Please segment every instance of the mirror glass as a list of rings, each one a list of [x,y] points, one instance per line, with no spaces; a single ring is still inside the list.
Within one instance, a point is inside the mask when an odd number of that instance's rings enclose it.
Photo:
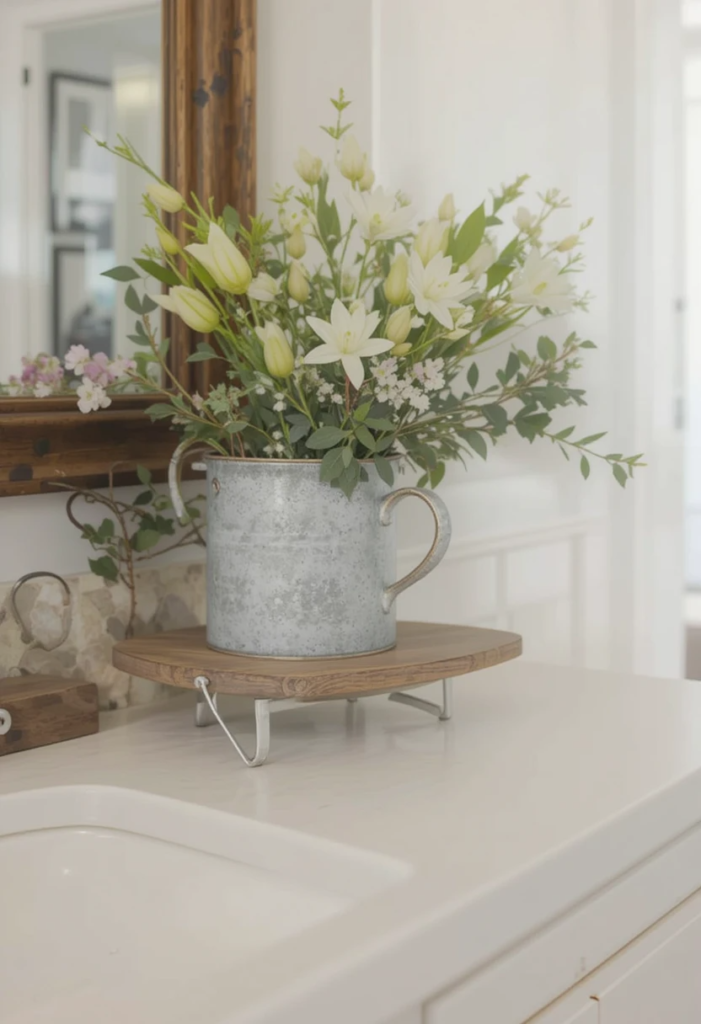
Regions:
[[[126,136],[155,169],[161,166],[161,22],[159,5],[150,4],[125,13],[33,30],[32,88],[29,103],[35,108],[28,119],[27,190],[27,275],[31,292],[28,307],[28,354],[46,353],[63,357],[71,345],[82,344],[92,353],[104,352],[110,358],[130,355],[131,345],[125,338],[132,329],[115,282],[100,275],[104,270],[130,260],[150,238],[139,200],[145,184],[143,173],[101,149],[85,130],[114,144],[118,135]]]

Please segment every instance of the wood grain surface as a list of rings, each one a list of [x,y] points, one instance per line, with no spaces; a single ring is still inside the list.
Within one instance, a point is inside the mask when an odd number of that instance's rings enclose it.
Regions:
[[[10,731],[0,736],[0,755],[21,751],[96,733],[99,727],[97,686],[93,683],[47,676],[14,677],[0,680],[0,707],[10,713],[12,720]]]
[[[398,644],[393,650],[374,655],[328,659],[269,659],[217,652],[207,647],[204,626],[121,641],[113,649],[113,664],[124,672],[161,683],[186,688],[194,688],[194,678],[205,674],[215,691],[271,699],[294,697],[301,700],[331,699],[351,695],[367,695],[459,676],[503,663],[522,654],[522,637],[512,633],[462,626],[406,622],[398,624]]]
[[[163,0],[163,114],[164,178],[187,197],[194,191],[206,207],[211,196],[217,216],[228,203],[236,209],[244,225],[256,211],[256,20],[257,0]],[[171,338],[170,358],[173,371],[187,389],[206,395],[211,385],[224,377],[218,361],[186,363],[199,338],[178,317],[168,316],[163,333]],[[184,229],[182,216],[171,217],[169,225],[183,245],[193,240]]]

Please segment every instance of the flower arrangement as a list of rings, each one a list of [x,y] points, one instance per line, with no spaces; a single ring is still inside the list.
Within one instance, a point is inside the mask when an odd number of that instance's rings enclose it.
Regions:
[[[277,223],[260,214],[245,225],[230,205],[219,213],[194,196],[188,201],[150,169],[126,139],[108,150],[147,171],[152,180],[144,196],[145,214],[154,221],[156,238],[131,265],[106,272],[126,286],[125,303],[138,317],[131,339],[139,350],[133,360],[104,365],[104,376],[94,370],[99,358],[72,349],[66,365],[83,378],[78,390],[83,411],[109,404],[109,388],[130,380],[162,399],[150,408],[152,418],[170,418],[188,445],[203,444],[222,454],[244,458],[321,459],[321,479],[351,495],[371,460],[382,478],[393,483],[393,455],[402,455],[434,487],[443,479],[446,461],[487,456],[489,449],[511,430],[531,443],[539,437],[557,445],[566,457],[574,451],[587,478],[592,455],[607,462],[621,486],[631,477],[642,456],[600,455],[590,447],[605,434],[575,439],[573,426],[555,429],[552,413],[560,407],[585,405],[583,391],[570,385],[584,350],[596,347],[573,331],[560,344],[542,332],[533,347],[518,344],[524,329],[588,306],[574,284],[582,263],[580,233],[552,238],[549,218],[569,203],[556,189],[542,194],[538,213],[518,204],[527,177],[519,177],[461,219],[450,194],[444,198],[434,216],[418,224],[409,198],[376,185],[368,160],[344,119],[348,103],[342,91],[334,101],[335,123],[323,129],[336,149],[332,167],[302,148],[295,164],[299,184],[276,190]],[[159,342],[151,315],[160,305],[206,337],[189,360],[221,362],[220,382],[205,395],[189,394],[168,370],[168,339]],[[503,345],[504,366],[483,376],[478,359]],[[181,217],[190,242],[182,246],[163,220],[162,212]],[[164,294],[137,293],[135,282],[145,287],[150,277],[168,289]]]

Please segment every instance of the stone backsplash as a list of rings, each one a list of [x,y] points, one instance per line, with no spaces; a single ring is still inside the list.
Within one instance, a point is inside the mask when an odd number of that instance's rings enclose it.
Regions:
[[[160,699],[173,689],[122,673],[112,666],[111,651],[114,642],[123,638],[129,614],[129,592],[122,583],[110,583],[89,573],[66,577],[70,598],[59,581],[50,577],[39,577],[25,582],[15,596],[19,621],[9,599],[13,584],[0,584],[0,677],[39,674],[53,674],[63,677],[86,679],[97,684],[101,708],[116,709]],[[136,575],[137,613],[134,636],[201,624],[205,622],[206,586],[204,562],[172,564],[161,568],[140,570]]]

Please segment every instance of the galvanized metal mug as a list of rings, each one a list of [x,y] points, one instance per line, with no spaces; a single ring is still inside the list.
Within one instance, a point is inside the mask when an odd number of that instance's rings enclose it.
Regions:
[[[446,552],[452,530],[444,502],[432,491],[407,486],[393,491],[380,478],[372,462],[365,463],[368,481],[359,483],[350,500],[339,490],[319,481],[319,460],[242,459],[211,454],[205,457],[207,476],[207,570],[208,586],[207,641],[211,647],[233,653],[273,657],[338,657],[377,652],[392,648],[396,642],[395,597],[436,567]],[[417,568],[396,583],[396,541],[393,510],[406,497],[417,497],[428,505],[435,521],[435,535],[428,554]],[[177,452],[169,475],[175,509],[182,518],[185,509],[178,488]]]

